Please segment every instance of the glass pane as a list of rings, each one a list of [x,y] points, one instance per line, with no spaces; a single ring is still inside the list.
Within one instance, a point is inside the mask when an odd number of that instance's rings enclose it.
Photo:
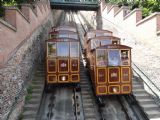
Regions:
[[[59,38],[63,38],[68,37],[68,34],[61,34],[63,33],[59,34]]]
[[[71,43],[70,50],[70,56],[73,57],[79,57],[79,46],[78,42],[71,42],[70,45]]]
[[[106,54],[105,50],[97,50],[96,52],[97,66],[106,66],[107,64]]]
[[[51,34],[51,38],[57,38],[57,34]]]
[[[54,42],[48,42],[47,45],[48,43],[47,47],[48,55],[46,56],[51,57],[55,57],[56,55],[56,43]]]
[[[109,50],[108,53],[108,65],[111,66],[119,66],[120,64],[120,55],[119,50]]]
[[[99,46],[100,46],[100,40],[92,40],[91,43],[91,49],[93,49]]]
[[[110,40],[101,40],[101,45],[105,45],[112,44],[112,41]]]
[[[88,33],[87,35],[88,39],[93,38],[95,37],[95,33]]]
[[[96,37],[101,36],[103,36],[103,33],[96,33]]]
[[[104,34],[103,32],[103,36],[111,36],[112,34],[113,33],[109,33],[105,32]]]
[[[61,42],[57,43],[57,56],[64,57],[68,57],[69,55],[69,43],[67,42]]]
[[[77,34],[71,34],[70,33],[69,38],[78,39],[78,38]]]
[[[121,50],[121,59],[122,65],[129,65],[129,51],[127,50]]]

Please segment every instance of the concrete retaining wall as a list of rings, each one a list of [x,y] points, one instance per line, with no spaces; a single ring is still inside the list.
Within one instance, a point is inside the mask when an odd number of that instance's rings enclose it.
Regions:
[[[134,9],[133,11],[129,10],[129,8],[125,6],[123,6],[120,8],[115,5],[113,5],[107,4],[107,5],[103,12],[102,16],[106,19],[120,28],[126,31],[135,37],[139,42],[143,42],[145,44],[152,44],[156,42],[156,41],[160,39],[159,32],[160,34],[160,13],[154,13],[147,17],[143,19],[142,18],[142,13],[141,9]]]

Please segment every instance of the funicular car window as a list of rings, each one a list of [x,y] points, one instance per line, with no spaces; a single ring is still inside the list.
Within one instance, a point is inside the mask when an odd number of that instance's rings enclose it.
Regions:
[[[49,57],[53,58],[51,57],[56,57],[56,43],[54,42],[48,42],[47,45],[47,49],[48,57],[51,58]]]
[[[71,42],[70,45],[70,56],[73,57],[78,57],[79,55],[79,46],[78,42]]]
[[[69,34],[69,38],[78,39],[78,38],[77,34]]]
[[[101,45],[105,45],[112,44],[112,41],[110,40],[101,40]]]
[[[113,34],[111,33],[106,32],[102,34],[104,35],[102,36],[111,36]]]
[[[98,32],[97,34],[96,32],[96,37],[103,36],[104,33],[102,33]]]
[[[100,46],[100,40],[92,40],[91,43],[91,49],[93,49],[99,46]]]
[[[96,52],[96,65],[101,67],[102,66],[107,66],[107,59],[106,50],[104,49],[97,49]]]
[[[108,65],[111,66],[120,66],[121,61],[120,60],[120,54],[119,50],[108,50]]]
[[[69,43],[67,42],[58,42],[57,45],[57,56],[62,57],[69,57]]]
[[[51,34],[51,38],[57,38],[58,35],[56,34]]]
[[[95,33],[88,33],[87,35],[88,39],[93,38],[95,37]]]
[[[63,38],[68,37],[68,34],[62,33],[60,35],[59,33],[59,38]]]
[[[129,65],[130,64],[129,61],[129,50],[121,50],[121,64],[124,65]]]

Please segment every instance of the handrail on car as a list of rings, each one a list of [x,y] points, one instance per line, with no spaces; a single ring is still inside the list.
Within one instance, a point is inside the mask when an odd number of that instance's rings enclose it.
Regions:
[[[132,68],[134,72],[136,72],[137,75],[141,78],[142,78],[142,81],[146,84],[144,85],[148,85],[147,86],[152,92],[156,97],[157,98],[160,100],[160,96],[153,90],[154,89],[149,86],[152,86],[148,84],[144,79],[145,79],[151,83],[157,90],[159,93],[160,91],[160,89],[154,84],[156,83],[153,83],[149,77],[139,68],[136,64],[132,62]],[[138,72],[134,69],[136,69],[140,72]],[[141,72],[142,75],[140,75]],[[134,67],[134,68],[133,69],[133,67]]]

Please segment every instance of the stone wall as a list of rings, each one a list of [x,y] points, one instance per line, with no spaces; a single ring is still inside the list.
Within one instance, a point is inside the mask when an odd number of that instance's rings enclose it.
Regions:
[[[37,3],[38,8],[33,12],[31,8],[25,7],[31,12],[26,12],[26,9],[23,15],[16,13],[17,14],[15,15],[20,17],[20,19],[18,18],[15,20],[19,19],[15,26],[15,22],[11,21],[12,25],[2,20],[0,22],[0,30],[4,30],[0,32],[0,45],[5,45],[1,47],[5,48],[0,55],[1,57],[2,53],[4,53],[8,55],[2,55],[7,57],[3,63],[3,68],[1,65],[0,72],[0,120],[5,120],[7,119],[12,120],[16,120],[18,115],[20,114],[23,107],[25,97],[26,93],[26,83],[30,81],[31,77],[31,73],[36,63],[41,62],[42,59],[44,59],[44,45],[45,41],[48,37],[48,32],[51,27],[51,26],[55,25],[61,15],[61,11],[59,10],[51,12],[50,6],[46,4],[46,7],[44,7],[44,3]],[[13,11],[17,12],[17,8],[15,9],[15,7]],[[31,24],[32,22],[33,26],[31,27],[30,23]],[[26,23],[24,20],[24,16],[26,21]],[[6,40],[7,44],[4,44]],[[31,17],[26,17],[28,15]],[[9,52],[10,56],[8,56]],[[25,24],[27,25],[26,27]],[[15,38],[18,37],[17,39]],[[9,22],[9,18],[8,21]]]

